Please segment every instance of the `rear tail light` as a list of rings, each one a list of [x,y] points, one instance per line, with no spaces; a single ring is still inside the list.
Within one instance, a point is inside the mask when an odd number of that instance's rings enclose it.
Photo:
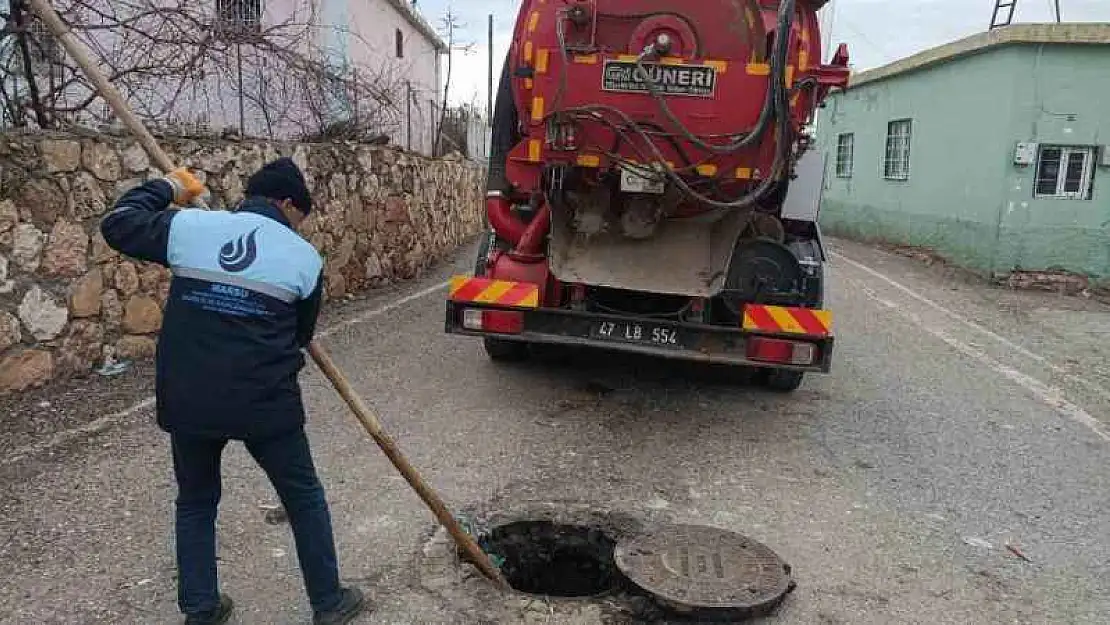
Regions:
[[[505,334],[520,334],[523,329],[523,313],[510,311],[501,311],[487,310],[483,312],[483,331]]]
[[[758,337],[748,338],[746,354],[750,360],[796,365],[810,365],[814,363],[817,357],[817,349],[816,345],[809,343]]]
[[[462,327],[468,330],[479,331],[483,328],[482,310],[478,309],[464,309],[462,312]]]
[[[463,328],[468,330],[504,334],[520,334],[523,330],[523,313],[514,311],[485,310],[469,308],[463,310],[461,314],[461,323]]]

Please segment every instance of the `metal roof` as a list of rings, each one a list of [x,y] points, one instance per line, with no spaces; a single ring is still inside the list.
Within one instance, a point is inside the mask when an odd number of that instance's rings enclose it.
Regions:
[[[849,89],[943,63],[962,57],[1009,45],[1040,44],[1069,45],[1110,45],[1110,23],[1071,23],[1055,24],[1022,23],[998,28],[984,32],[907,57],[881,67],[853,74],[849,82]]]

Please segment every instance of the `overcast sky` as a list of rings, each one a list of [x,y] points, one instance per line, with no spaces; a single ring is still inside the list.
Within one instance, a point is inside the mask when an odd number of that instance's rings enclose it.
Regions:
[[[833,0],[824,11],[824,24],[831,24],[832,41],[849,44],[853,66],[858,70],[872,68],[938,45],[985,30],[990,21],[995,0]],[[490,13],[494,13],[495,27],[494,45],[495,71],[499,70],[508,46],[519,0],[417,0],[420,10],[438,29],[442,29],[442,18],[450,8],[462,26],[456,33],[457,40],[474,48],[468,53],[456,53],[450,98],[455,102],[485,103],[487,72],[487,20]],[[1060,0],[1064,21],[1110,22],[1110,0]],[[1018,0],[1015,22],[1044,22],[1053,20],[1052,0]]]

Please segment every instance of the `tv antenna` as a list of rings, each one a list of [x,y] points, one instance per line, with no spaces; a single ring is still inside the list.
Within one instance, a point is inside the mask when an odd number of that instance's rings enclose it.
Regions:
[[[1009,25],[1012,23],[1018,0],[995,0],[995,5],[990,23],[989,30]],[[1062,23],[1061,15],[1060,0],[1050,0],[1053,6],[1056,23]]]

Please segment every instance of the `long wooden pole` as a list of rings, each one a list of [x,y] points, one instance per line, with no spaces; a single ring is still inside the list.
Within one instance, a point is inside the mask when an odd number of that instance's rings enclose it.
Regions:
[[[109,105],[120,120],[134,135],[159,168],[166,172],[172,171],[176,166],[141,121],[128,107],[120,94],[92,59],[87,47],[76,37],[47,0],[25,0],[28,4],[81,68],[86,76]],[[204,207],[204,199],[196,198],[195,203]]]
[[[174,164],[141,122],[125,104],[121,95],[91,58],[87,48],[72,32],[46,0],[25,0],[81,68],[124,125],[135,134],[140,143],[160,168],[168,172],[174,168]]]
[[[308,349],[312,358],[352,410],[367,432],[448,531],[473,564],[488,578],[500,587],[507,588],[507,584],[498,570],[469,534],[465,532],[433,489],[429,487],[401,452],[397,445],[381,426],[379,421],[354,390],[344,375],[323,348],[313,342]],[[77,39],[46,0],[27,0],[30,6],[78,64],[122,122],[137,138],[159,167],[167,172],[174,170],[174,164],[140,120],[128,107],[122,97],[93,61],[85,45]]]
[[[317,365],[331,381],[368,433],[446,529],[471,562],[488,578],[503,588],[508,588],[499,571],[468,533],[464,531],[434,490],[429,487],[405,457],[391,437],[384,431],[375,415],[353,389],[328,354],[313,342],[308,351]]]

